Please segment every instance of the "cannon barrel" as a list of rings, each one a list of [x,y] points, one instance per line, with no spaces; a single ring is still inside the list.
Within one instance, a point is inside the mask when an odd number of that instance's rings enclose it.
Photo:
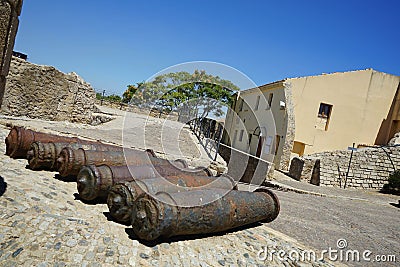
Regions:
[[[88,144],[90,143],[95,144],[99,144],[99,142],[80,139],[76,137],[59,136],[59,135],[52,134],[34,131],[23,127],[14,126],[10,131],[8,135],[5,140],[6,148],[6,154],[12,158],[27,158],[27,153],[31,146],[34,141],[40,141],[44,143],[53,142],[78,143],[83,144]]]
[[[142,165],[151,164],[150,158],[155,158],[155,154],[150,148],[145,151],[141,151],[132,149],[126,149],[118,151],[108,151],[86,150],[81,148],[75,149],[68,147],[62,149],[57,160],[57,169],[60,175],[64,177],[71,175],[77,175],[82,167],[86,165],[102,165],[117,166],[126,165],[126,162],[133,162],[137,165]]]
[[[81,148],[86,150],[109,151],[122,151],[124,148],[112,145],[96,143],[96,144],[67,143],[59,143],[53,142],[45,143],[38,141],[31,144],[30,150],[27,152],[27,156],[29,167],[33,170],[40,170],[57,171],[57,160],[58,156],[63,148],[68,147],[72,149],[76,149]]]
[[[149,165],[129,166],[109,166],[105,165],[99,166],[91,165],[82,167],[77,177],[77,186],[80,197],[85,200],[92,200],[96,198],[103,199],[107,197],[109,191],[114,184],[127,181],[131,181],[135,179],[143,179],[159,177],[160,176],[175,175],[182,172],[177,168],[186,168],[187,165],[180,161],[181,160],[174,162],[175,166],[166,160],[161,161],[157,159],[153,159],[159,163],[157,165],[147,164]]]
[[[143,194],[134,202],[131,220],[133,230],[138,237],[145,240],[152,240],[162,237],[169,237],[179,235],[204,234],[224,231],[257,222],[271,222],[278,216],[280,208],[279,201],[275,194],[265,188],[257,192],[239,191],[231,191],[227,193],[222,189],[211,189],[209,190],[200,190],[187,192],[171,193],[162,192],[157,193],[155,197],[147,194]]]
[[[195,189],[216,188],[223,188],[228,190],[237,189],[235,182],[232,178],[226,175],[223,175],[219,177],[197,176],[185,173],[182,174],[177,176],[169,176],[145,179],[140,180],[136,179],[132,181],[115,184],[110,191],[107,198],[107,204],[112,217],[121,222],[129,222],[131,219],[131,214],[134,201],[142,194],[145,193],[155,194],[159,192],[170,192],[168,193],[186,191]]]

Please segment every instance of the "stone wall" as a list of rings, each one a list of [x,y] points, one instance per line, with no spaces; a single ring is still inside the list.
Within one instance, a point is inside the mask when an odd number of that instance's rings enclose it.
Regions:
[[[259,185],[260,185],[268,178],[272,178],[274,170],[274,165],[265,161],[243,152],[233,148],[225,145],[221,143],[219,149],[219,153],[223,159],[227,162],[228,170],[227,174],[233,177],[237,181]]]
[[[110,101],[106,99],[102,101],[98,99],[96,99],[95,104],[99,106],[106,106],[111,108],[139,114],[147,115],[158,118],[162,118],[167,119],[173,121],[178,121],[179,116],[177,112],[164,112],[160,114],[160,112],[155,110],[151,110],[146,108],[140,108],[134,104],[130,104],[119,102]]]
[[[6,81],[6,77],[9,71],[9,67],[10,63],[16,35],[19,23],[18,15],[20,15],[23,1],[21,0],[0,0],[0,107],[1,105],[5,89]]]
[[[390,174],[396,169],[400,168],[400,146],[392,146],[394,147],[374,148],[363,148],[353,152],[353,154],[347,179],[346,187],[360,188],[365,189],[381,189],[387,181]],[[347,150],[343,151],[336,151],[319,153],[292,159],[290,168],[289,175],[296,179],[324,186],[344,187],[348,167],[351,154],[351,151]]]
[[[73,122],[91,123],[92,119],[92,114],[95,109],[95,92],[93,88],[80,77],[74,73],[65,74],[50,66],[44,66],[33,64],[18,58],[12,57],[9,74],[7,78],[5,94],[1,110],[3,114],[17,116],[26,116],[32,118],[38,118],[46,120],[54,120],[58,121],[67,120]]]

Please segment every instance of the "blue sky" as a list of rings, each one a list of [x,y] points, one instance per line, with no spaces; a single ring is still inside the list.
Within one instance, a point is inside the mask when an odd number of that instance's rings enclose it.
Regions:
[[[340,0],[330,1],[290,1],[286,0],[274,1],[215,1],[184,1],[139,1],[123,0],[119,1],[87,0],[25,0],[14,50],[26,53],[32,63],[51,65],[64,72],[76,72],[99,91],[105,89],[107,94],[115,93],[120,94],[125,90],[127,85],[145,80],[165,68],[188,61],[212,61],[228,65],[244,73],[258,85],[280,80],[284,78],[370,68],[400,76],[400,21],[398,15],[400,1],[393,0],[371,1]]]

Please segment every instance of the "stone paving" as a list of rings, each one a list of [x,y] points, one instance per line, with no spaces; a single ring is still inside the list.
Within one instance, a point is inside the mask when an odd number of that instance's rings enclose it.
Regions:
[[[78,199],[75,181],[63,181],[54,172],[32,171],[26,168],[27,160],[14,160],[4,155],[5,145],[0,146],[0,266],[338,266],[323,260],[303,261],[299,262],[288,259],[281,261],[276,257],[269,257],[265,260],[259,259],[258,252],[264,249],[291,251],[298,253],[311,249],[284,235],[269,228],[267,224],[260,224],[212,236],[181,237],[152,243],[137,240],[130,227],[113,222],[109,215],[106,204],[84,203]],[[10,129],[0,125],[0,145],[4,144],[4,139]],[[56,128],[64,123],[51,123]],[[27,124],[41,123],[27,120]]]

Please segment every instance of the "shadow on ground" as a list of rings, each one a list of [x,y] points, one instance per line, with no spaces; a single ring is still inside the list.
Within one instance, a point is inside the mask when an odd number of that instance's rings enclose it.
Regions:
[[[60,181],[65,182],[76,182],[76,178],[77,180],[76,176],[72,176],[74,175],[64,177],[58,174],[55,174],[54,178]]]
[[[117,223],[122,225],[129,226],[131,225],[130,222],[121,222],[116,220],[112,217],[110,212],[103,212],[103,214],[107,219],[109,221]]]
[[[400,201],[399,199],[399,203],[388,203],[391,205],[395,207],[400,208]]]
[[[7,188],[7,184],[4,180],[4,178],[0,176],[0,197],[5,193]]]
[[[130,239],[139,241],[142,245],[144,245],[148,247],[153,247],[162,243],[172,243],[182,241],[193,240],[205,238],[213,236],[222,236],[226,234],[248,229],[262,225],[262,223],[256,222],[254,223],[235,228],[225,231],[213,233],[203,234],[184,235],[169,237],[170,238],[161,237],[154,240],[149,241],[141,239],[136,235],[131,227],[130,228],[126,228],[125,231]]]
[[[80,193],[76,193],[72,194],[74,195],[74,200],[76,200],[80,201],[85,204],[90,205],[104,204],[107,202],[102,198],[96,198],[92,200],[86,200],[81,198],[79,194]]]

